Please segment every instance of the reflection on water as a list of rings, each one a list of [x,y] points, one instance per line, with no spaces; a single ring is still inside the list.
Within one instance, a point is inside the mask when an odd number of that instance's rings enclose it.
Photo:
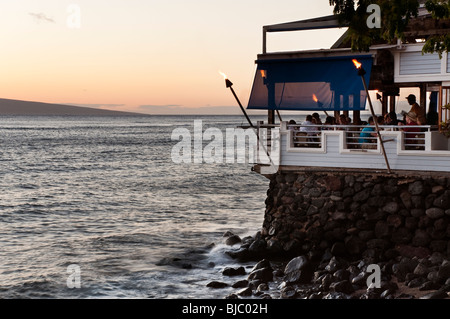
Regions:
[[[171,160],[171,133],[177,127],[191,128],[195,117],[126,117],[122,118],[42,117],[2,118],[0,125],[0,239],[0,298],[200,298],[223,297],[224,291],[212,292],[204,286],[221,273],[221,265],[232,262],[223,255],[219,244],[225,231],[232,230],[240,235],[254,234],[262,224],[265,195],[269,184],[266,179],[250,171],[250,164],[194,164],[175,165]],[[242,117],[204,117],[204,123],[224,130],[242,124]],[[73,264],[79,265],[81,270],[81,289],[67,289],[67,267]],[[176,256],[192,268],[176,264]]]

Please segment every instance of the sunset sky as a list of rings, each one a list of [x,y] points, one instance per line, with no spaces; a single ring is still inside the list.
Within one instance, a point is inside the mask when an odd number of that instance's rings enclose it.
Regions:
[[[146,113],[160,113],[167,109],[183,110],[186,114],[196,108],[223,108],[237,104],[225,86],[219,70],[227,74],[234,84],[234,88],[244,104],[247,104],[255,69],[254,61],[262,49],[262,26],[317,17],[333,14],[328,0],[313,1],[307,0],[234,0],[222,1],[200,0],[38,0],[0,0],[1,49],[0,54],[0,98],[67,104]],[[268,51],[285,50],[297,50],[330,47],[345,30],[298,32],[287,34],[270,34],[268,38]]]

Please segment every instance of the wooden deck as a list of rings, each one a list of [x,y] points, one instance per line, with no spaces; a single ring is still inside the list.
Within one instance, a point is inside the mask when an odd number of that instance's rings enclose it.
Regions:
[[[368,148],[353,142],[357,139],[348,137],[355,134],[349,134],[351,127],[342,127],[331,130],[320,130],[317,136],[306,138],[300,134],[300,141],[297,133],[299,125],[295,130],[283,122],[281,127],[274,129],[279,131],[280,141],[279,146],[279,168],[314,168],[331,169],[383,171],[387,169],[386,162],[381,150],[380,143],[376,137]],[[392,130],[392,127],[383,127],[381,134],[389,164],[392,171],[442,172],[450,173],[450,140],[445,137],[437,131],[433,131],[431,127],[421,127],[427,131],[419,133],[415,138],[407,137],[407,133],[399,130]],[[272,155],[276,157],[277,153]]]

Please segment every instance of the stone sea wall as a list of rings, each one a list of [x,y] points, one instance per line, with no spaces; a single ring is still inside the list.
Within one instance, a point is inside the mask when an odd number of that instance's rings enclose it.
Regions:
[[[450,296],[450,177],[439,176],[382,174],[378,173],[296,171],[279,173],[271,178],[266,201],[266,210],[262,229],[254,235],[242,239],[231,233],[225,233],[225,243],[231,247],[227,254],[234,259],[245,261],[260,260],[248,275],[242,267],[240,274],[248,278],[235,283],[231,287],[240,289],[225,298],[239,298],[253,296],[261,298],[344,299],[444,299]],[[372,278],[370,269],[380,268],[379,286],[372,287],[369,283]],[[237,270],[224,269],[223,276],[234,275]],[[214,282],[210,287],[218,285]]]
[[[435,252],[450,256],[450,178],[438,176],[416,176],[336,172],[281,172],[271,178],[266,204],[265,216],[258,247],[253,247],[253,252],[260,250],[275,255],[296,256],[312,251],[325,251],[329,248],[334,256],[359,257],[372,257],[377,260],[392,259],[398,254],[425,257]]]

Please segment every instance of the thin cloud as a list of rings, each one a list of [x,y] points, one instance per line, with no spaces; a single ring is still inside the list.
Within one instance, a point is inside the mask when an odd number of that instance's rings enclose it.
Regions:
[[[55,23],[55,20],[47,16],[43,13],[29,13],[29,15],[33,17],[37,22],[44,22]]]
[[[139,108],[144,109],[164,108],[180,108],[184,107],[181,105],[171,104],[173,105],[167,104],[169,105],[140,105]]]
[[[109,108],[122,107],[126,105],[124,104],[89,104],[71,103],[66,103],[66,105],[80,106],[83,107],[98,108],[102,108],[106,107]]]

